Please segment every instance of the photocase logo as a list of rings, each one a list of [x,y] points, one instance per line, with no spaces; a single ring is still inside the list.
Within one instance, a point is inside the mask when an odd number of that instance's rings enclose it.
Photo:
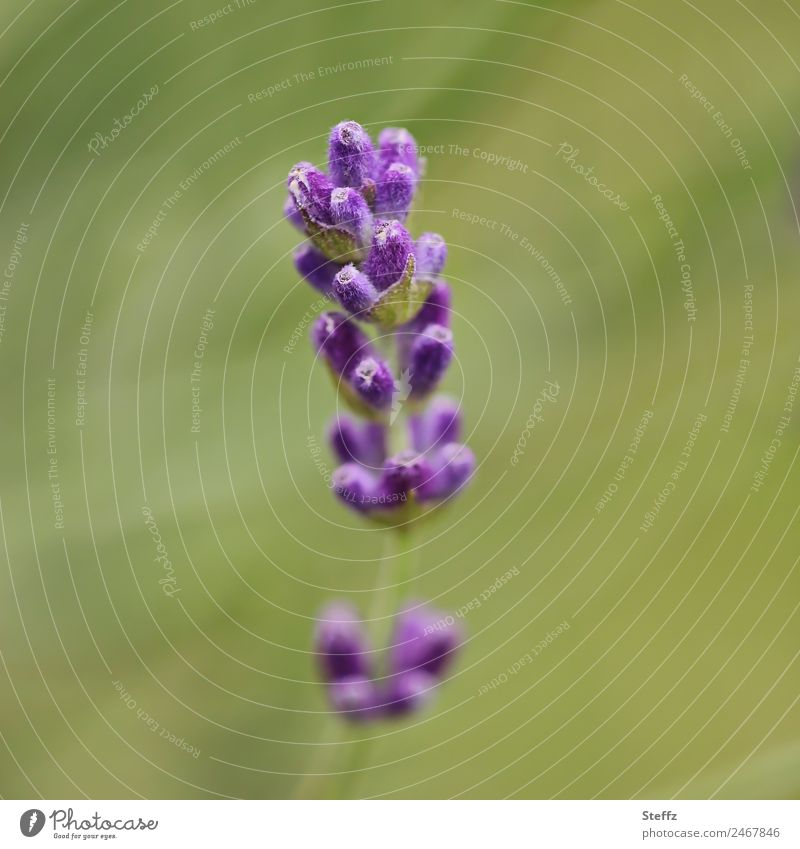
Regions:
[[[36,836],[43,829],[45,822],[45,817],[44,812],[36,808],[25,811],[20,818],[20,828],[21,832],[24,836],[31,837]]]
[[[408,398],[412,388],[410,378],[410,373],[409,369],[405,369],[402,373],[399,379],[394,380],[394,386],[392,395],[392,399],[390,419],[390,425],[394,423],[401,410],[404,403]]]

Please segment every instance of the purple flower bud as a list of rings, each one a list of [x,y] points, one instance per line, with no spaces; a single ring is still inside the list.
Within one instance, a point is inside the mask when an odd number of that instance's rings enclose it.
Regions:
[[[394,674],[414,670],[420,670],[441,678],[449,665],[462,641],[461,630],[452,617],[428,606],[418,607],[410,606],[401,610],[397,615],[390,650],[390,668]]]
[[[384,218],[395,219],[402,221],[406,219],[412,203],[416,184],[416,180],[413,172],[408,166],[401,163],[395,163],[384,172],[377,183],[376,191],[375,210],[376,214]]]
[[[382,492],[389,496],[406,494],[425,484],[434,472],[426,458],[413,451],[406,450],[390,458],[386,461],[380,483],[380,488]]]
[[[350,385],[362,400],[372,407],[378,410],[387,410],[391,404],[394,388],[394,378],[388,364],[376,356],[371,354],[362,358],[347,374],[347,379]]]
[[[315,639],[315,650],[318,656],[324,679],[329,682],[338,680],[351,676],[368,676],[372,672],[369,652],[370,648],[363,627],[355,609],[350,605],[343,602],[335,602],[328,605],[321,611],[317,624]]]
[[[351,188],[341,187],[333,189],[330,198],[331,219],[334,225],[352,235],[360,248],[367,247],[371,241],[372,231],[372,215],[366,201],[360,192]]]
[[[305,222],[301,213],[298,208],[296,203],[291,194],[287,196],[283,209],[284,215],[290,224],[302,232],[305,232]]]
[[[357,422],[345,415],[340,415],[329,425],[328,434],[330,446],[337,459],[344,464],[354,462],[367,467],[380,468],[386,459],[387,439],[387,429],[385,424],[376,422]]]
[[[451,313],[451,294],[449,286],[443,280],[438,280],[434,284],[432,289],[421,309],[409,324],[408,328],[421,333],[429,324],[436,324],[446,327],[450,327]]]
[[[408,357],[411,388],[410,397],[417,399],[427,396],[438,384],[444,375],[452,359],[453,353],[452,332],[446,327],[436,324],[430,324],[412,343]]]
[[[432,232],[427,232],[420,235],[416,243],[414,251],[417,264],[417,272],[423,276],[438,276],[444,268],[447,256],[447,246],[442,236]]]
[[[298,210],[302,210],[315,223],[326,226],[331,224],[330,196],[333,189],[333,185],[325,174],[308,162],[300,162],[290,171],[288,182],[289,193],[294,200]]]
[[[333,292],[343,307],[349,312],[362,320],[366,318],[365,314],[372,306],[378,298],[378,292],[366,275],[357,269],[353,264],[345,265],[337,274],[333,282]]]
[[[432,470],[431,476],[417,488],[416,493],[419,500],[423,502],[441,500],[451,497],[464,487],[474,473],[476,465],[474,454],[467,446],[454,442],[450,442],[441,447],[438,451],[431,452],[429,459]]]
[[[363,268],[378,290],[383,291],[400,279],[405,271],[409,256],[412,252],[413,242],[407,230],[397,221],[378,220],[375,224],[371,246]]]
[[[306,244],[297,249],[293,256],[295,266],[299,274],[316,289],[325,294],[331,294],[334,279],[340,267],[310,245]]]
[[[398,675],[392,676],[385,694],[381,700],[381,707],[387,715],[401,716],[418,711],[427,705],[433,698],[438,681],[434,675],[422,670],[411,670]]]
[[[412,447],[420,453],[433,449],[439,450],[446,443],[458,441],[462,427],[459,407],[456,401],[444,396],[437,396],[430,401],[427,409],[423,412],[412,415],[409,419],[409,426]]]
[[[311,328],[311,339],[316,351],[322,355],[336,373],[340,374],[360,360],[365,350],[371,350],[366,336],[355,323],[350,321],[342,313],[330,311],[322,313]]]
[[[374,176],[375,166],[375,155],[371,139],[365,129],[355,121],[346,121],[338,124],[332,129],[329,139],[329,171],[334,182],[338,186],[360,187],[365,179]]]
[[[366,512],[373,503],[376,492],[375,482],[368,470],[359,464],[350,462],[346,463],[335,470],[332,477],[332,488],[336,496],[347,506],[359,512]]]
[[[377,717],[382,701],[375,685],[371,680],[362,676],[351,676],[329,684],[328,688],[329,698],[333,709],[342,714],[347,719],[354,722],[366,721]]]
[[[410,168],[416,179],[419,174],[419,162],[417,156],[417,145],[412,135],[406,130],[402,128],[386,128],[379,134],[379,148],[380,170],[384,173],[392,164],[401,163]]]

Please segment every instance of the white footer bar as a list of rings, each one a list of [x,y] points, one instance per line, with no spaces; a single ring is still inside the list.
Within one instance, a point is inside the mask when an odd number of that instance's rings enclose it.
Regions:
[[[422,847],[480,847],[486,849],[577,847],[581,849],[624,849],[628,847],[771,847],[779,849],[800,847],[800,802],[786,801],[451,801],[373,801],[367,802],[297,801],[5,801],[0,801],[0,847],[15,846],[98,844],[132,847],[169,847],[219,845],[227,847],[293,847],[415,849]]]

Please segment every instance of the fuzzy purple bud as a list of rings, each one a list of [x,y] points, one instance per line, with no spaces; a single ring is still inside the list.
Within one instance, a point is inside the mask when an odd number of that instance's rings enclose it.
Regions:
[[[288,222],[301,232],[305,232],[305,221],[293,197],[290,193],[286,199],[283,209],[284,215]]]
[[[392,676],[384,696],[381,700],[381,705],[386,714],[394,716],[403,716],[417,711],[425,707],[433,698],[438,681],[434,675],[422,670],[411,670],[398,675]]]
[[[413,491],[427,482],[433,473],[432,469],[426,458],[413,451],[406,450],[390,458],[386,461],[380,483],[381,490],[388,495],[403,495]]]
[[[450,327],[451,313],[451,292],[449,286],[443,280],[439,280],[434,283],[433,287],[421,309],[408,325],[409,329],[421,332],[430,324],[436,324],[446,327]]]
[[[354,722],[365,721],[376,717],[379,711],[382,700],[373,681],[363,676],[351,676],[329,684],[328,690],[331,706],[346,719]]]
[[[466,446],[453,441],[444,445],[437,451],[431,452],[429,459],[432,469],[432,473],[425,482],[418,487],[416,494],[419,500],[424,502],[441,500],[452,497],[464,487],[474,473],[476,465],[474,453]]]
[[[394,378],[388,364],[376,356],[371,354],[362,358],[347,374],[347,379],[350,385],[361,399],[376,410],[387,410],[391,404],[394,391]]]
[[[329,171],[334,182],[338,186],[360,187],[366,178],[374,177],[375,167],[375,154],[372,142],[366,130],[355,121],[346,121],[338,124],[332,129],[329,139]]]
[[[339,461],[346,464],[354,462],[367,467],[380,468],[386,459],[387,447],[387,429],[385,424],[377,422],[357,422],[345,415],[339,415],[330,425],[328,431],[329,443],[334,454]]]
[[[334,602],[323,609],[318,620],[315,638],[315,650],[318,656],[324,679],[330,682],[351,676],[368,676],[372,672],[368,644],[362,623],[358,618],[357,613],[351,605],[340,602]]]
[[[417,263],[417,272],[423,276],[438,276],[442,271],[445,265],[447,257],[447,246],[442,236],[432,232],[425,232],[418,237],[414,250]]]
[[[447,327],[437,324],[430,324],[412,343],[408,357],[408,365],[411,387],[410,397],[417,399],[425,397],[434,390],[444,375],[452,359],[453,353],[453,340],[452,333]]]
[[[374,501],[376,494],[376,483],[369,471],[359,464],[350,462],[339,467],[333,473],[331,486],[336,496],[347,506],[359,512],[366,512]]]
[[[303,245],[294,252],[293,259],[296,270],[307,282],[319,291],[327,295],[331,294],[334,278],[341,267],[329,259],[310,245]]]
[[[401,163],[410,168],[416,180],[419,174],[419,163],[417,155],[417,145],[412,135],[406,130],[402,128],[386,128],[379,134],[379,148],[380,170],[384,173],[392,164]]]
[[[311,327],[311,337],[315,350],[322,355],[337,374],[341,374],[345,369],[353,367],[363,356],[365,350],[370,350],[369,341],[366,336],[355,323],[350,321],[341,312],[323,312]]]
[[[353,188],[342,187],[333,189],[330,198],[331,219],[334,226],[352,235],[361,249],[368,246],[371,240],[372,232],[372,216],[369,206],[361,193]]]
[[[409,212],[413,200],[416,183],[414,173],[408,166],[401,163],[393,163],[381,176],[376,187],[375,211],[378,216],[389,219],[405,220]]]
[[[390,667],[394,674],[414,670],[419,670],[440,677],[444,674],[462,641],[461,631],[452,618],[430,607],[414,607],[410,606],[400,611],[396,618],[390,653]]]
[[[400,279],[405,271],[413,246],[411,237],[406,229],[397,221],[378,220],[375,224],[370,252],[362,268],[378,290],[383,291]]]
[[[289,173],[288,183],[289,193],[295,202],[297,209],[302,211],[315,223],[326,226],[331,224],[330,196],[334,187],[326,175],[308,162],[300,162]]]
[[[378,292],[365,274],[357,269],[354,265],[350,264],[343,267],[336,275],[332,285],[333,292],[343,307],[357,318],[366,319],[365,313],[372,307],[378,297]]]
[[[433,449],[438,449],[447,443],[456,441],[460,438],[461,422],[459,405],[456,401],[444,396],[436,396],[430,402],[427,409],[423,412],[412,415],[409,419],[409,427],[412,447],[420,453]]]

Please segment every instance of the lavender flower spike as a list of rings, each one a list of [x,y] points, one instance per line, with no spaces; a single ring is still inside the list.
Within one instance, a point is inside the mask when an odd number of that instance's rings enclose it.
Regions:
[[[338,416],[328,429],[328,442],[338,465],[330,479],[336,500],[368,521],[386,526],[386,533],[414,525],[458,493],[474,475],[477,461],[468,447],[462,444],[460,406],[452,399],[431,397],[454,357],[450,287],[442,277],[448,247],[440,234],[425,232],[415,241],[402,223],[407,219],[424,164],[413,137],[405,129],[389,128],[380,133],[377,152],[366,130],[354,121],[338,123],[330,132],[327,174],[308,162],[297,163],[289,174],[285,217],[314,244],[301,246],[294,254],[296,270],[314,287],[337,300],[343,309],[321,313],[310,328],[311,343],[333,377],[340,398],[357,416]],[[362,623],[352,607],[339,602],[324,610],[313,644],[331,708],[345,720],[362,721],[409,716],[432,699],[463,639],[453,618],[418,604],[397,612],[383,677],[378,677]],[[367,324],[379,328],[388,353],[380,355]],[[391,360],[404,378],[395,382]]]
[[[433,391],[444,375],[452,359],[453,353],[452,332],[446,327],[436,324],[430,324],[412,343],[408,358],[411,387],[410,397],[417,399],[423,398]]]
[[[407,230],[397,221],[380,220],[376,222],[370,251],[362,268],[378,290],[383,291],[400,279],[405,271],[409,256],[412,252],[413,243]]]
[[[363,320],[367,318],[367,313],[378,298],[378,292],[367,276],[356,268],[352,263],[343,267],[336,275],[332,284],[333,292],[343,307],[354,316]]]
[[[346,121],[338,124],[332,129],[329,139],[329,170],[334,183],[339,186],[360,187],[366,178],[374,177],[376,160],[372,141],[364,128],[355,121]]]

